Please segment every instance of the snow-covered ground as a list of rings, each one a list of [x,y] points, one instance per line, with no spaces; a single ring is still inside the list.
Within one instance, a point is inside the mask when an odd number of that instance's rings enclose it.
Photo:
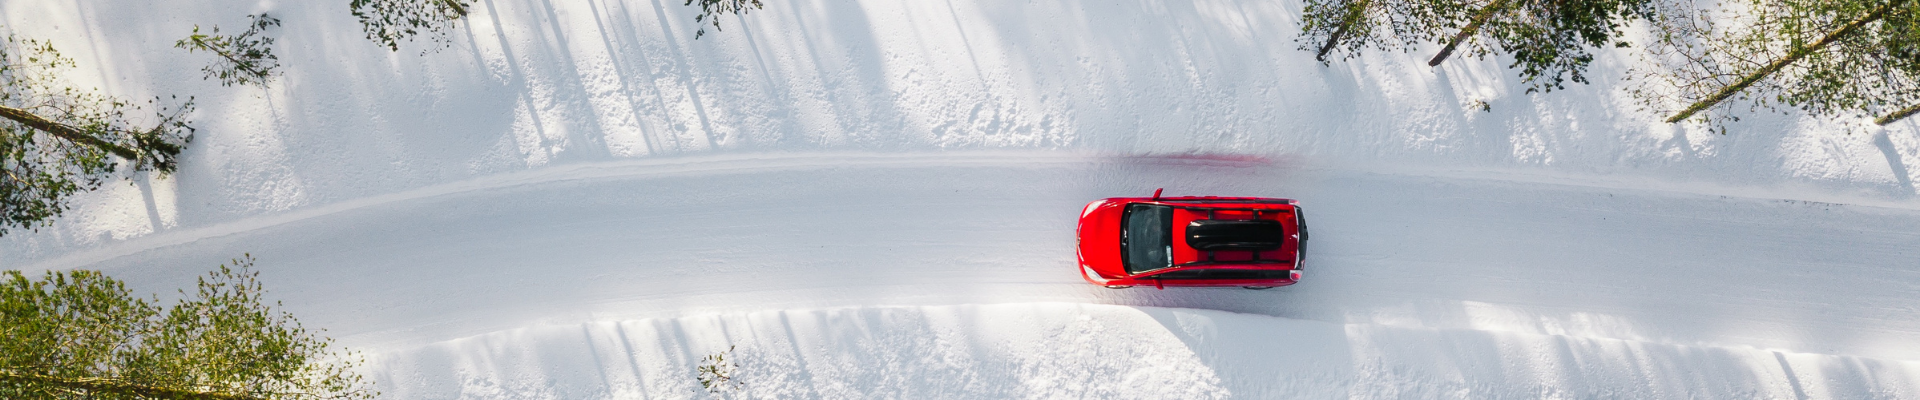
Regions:
[[[146,291],[169,293],[223,260],[251,252],[287,309],[373,359],[368,371],[391,398],[702,398],[693,370],[700,357],[734,346],[745,386],[733,394],[762,398],[1915,398],[1920,389],[1920,205],[1908,165],[1920,161],[1920,128],[1757,115],[1727,133],[1659,124],[1619,91],[1631,57],[1604,58],[1591,85],[1527,97],[1495,60],[1424,67],[1422,54],[1383,53],[1323,67],[1295,48],[1297,2],[779,1],[693,41],[692,10],[672,0],[480,1],[447,50],[389,53],[362,39],[343,5],[330,2],[0,2],[0,16],[14,33],[50,39],[81,63],[78,78],[127,95],[196,94],[200,132],[175,177],[116,184],[86,197],[54,227],[0,237],[4,268],[102,268]],[[1160,186],[1172,193],[1275,196],[1302,199],[1316,231],[1305,282],[1282,289],[1107,290],[1082,283],[1072,265],[1073,220],[1089,199],[1149,193]],[[283,75],[270,89],[228,88],[192,79],[204,58],[166,47],[195,24],[235,25],[260,10],[280,16]]]

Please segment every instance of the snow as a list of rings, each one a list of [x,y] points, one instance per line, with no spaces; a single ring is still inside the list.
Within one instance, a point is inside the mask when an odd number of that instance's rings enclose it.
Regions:
[[[1383,52],[1323,67],[1295,46],[1297,2],[779,1],[693,41],[692,10],[673,1],[545,1],[483,0],[446,50],[389,52],[363,39],[342,5],[329,2],[3,2],[0,16],[15,33],[49,39],[80,63],[75,80],[128,96],[195,94],[201,130],[172,178],[143,178],[86,195],[53,227],[0,237],[0,267],[24,269],[101,268],[144,292],[170,293],[221,261],[251,252],[273,294],[306,323],[369,355],[368,373],[391,398],[703,398],[693,373],[699,358],[735,345],[746,387],[733,395],[757,398],[1897,398],[1920,396],[1920,314],[1911,304],[1920,290],[1920,206],[1908,164],[1920,161],[1920,129],[1768,115],[1752,115],[1721,136],[1702,127],[1661,125],[1621,91],[1630,54],[1601,58],[1588,85],[1529,97],[1496,59],[1424,67],[1424,54]],[[1145,195],[1162,186],[1167,192],[1300,198],[1315,230],[1304,283],[1280,289],[1104,289],[1082,283],[1072,263],[1074,210],[1094,198]],[[203,57],[167,47],[194,24],[238,25],[247,11],[283,18],[279,49],[286,73],[269,88],[227,88],[194,79]]]
[[[388,355],[380,379],[424,383],[404,386],[387,394],[405,398],[620,398],[697,397],[704,391],[687,376],[702,355],[738,344],[740,374],[758,380],[732,392],[760,398],[1550,398],[1581,397],[1662,398],[1910,398],[1914,363],[1739,348],[1681,346],[1617,340],[1477,330],[1456,330],[1339,324],[1203,310],[1060,303],[791,310],[529,327],[452,340]],[[1126,346],[1105,343],[1125,336]]]

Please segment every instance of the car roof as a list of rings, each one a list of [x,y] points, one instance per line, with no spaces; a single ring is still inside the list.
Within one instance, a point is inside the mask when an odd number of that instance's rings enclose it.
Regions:
[[[1295,230],[1292,205],[1287,203],[1232,203],[1190,207],[1183,204],[1167,204],[1176,207],[1172,223],[1172,265],[1176,267],[1191,266],[1246,268],[1279,268],[1292,265],[1297,244],[1289,247],[1286,235]]]

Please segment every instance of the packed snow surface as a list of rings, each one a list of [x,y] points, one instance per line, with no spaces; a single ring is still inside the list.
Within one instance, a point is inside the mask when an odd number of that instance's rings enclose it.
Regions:
[[[342,2],[84,0],[73,2],[0,2],[0,17],[14,34],[50,40],[80,64],[72,79],[123,96],[196,95],[198,133],[175,176],[138,178],[85,195],[53,226],[0,237],[0,268],[105,270],[145,292],[170,293],[224,260],[251,253],[283,307],[370,358],[366,372],[390,398],[563,399],[604,398],[1914,398],[1920,389],[1920,205],[1908,165],[1920,161],[1920,131],[1910,122],[1888,126],[1754,113],[1721,134],[1701,126],[1660,124],[1622,91],[1635,63],[1631,49],[1607,53],[1589,74],[1595,84],[1527,96],[1499,60],[1458,59],[1430,69],[1421,54],[1384,52],[1322,66],[1296,47],[1299,2],[777,1],[693,40],[693,9],[671,0],[478,1],[444,49],[423,41],[392,53],[365,40]],[[1094,198],[1144,195],[1164,186],[1170,195],[1237,195],[1300,198],[1314,231],[1304,283],[1279,289],[1104,289],[1083,283],[1073,265],[1075,211]],[[258,11],[276,16],[282,74],[268,87],[227,87],[195,79],[210,56],[169,48],[196,24],[236,27]],[[702,357],[731,349],[740,385],[713,395],[694,380]]]

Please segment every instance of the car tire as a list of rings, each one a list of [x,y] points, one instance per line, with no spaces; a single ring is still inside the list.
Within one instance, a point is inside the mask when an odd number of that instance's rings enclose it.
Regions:
[[[1105,288],[1112,289],[1125,289],[1133,287],[1129,285],[1111,285],[1109,286],[1104,286]]]
[[[1274,288],[1274,286],[1244,286],[1243,289],[1256,290],[1263,290],[1270,289]]]

